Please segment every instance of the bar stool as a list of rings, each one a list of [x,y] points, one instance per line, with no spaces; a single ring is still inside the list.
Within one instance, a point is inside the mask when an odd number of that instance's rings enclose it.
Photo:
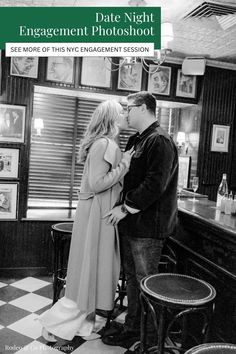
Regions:
[[[52,225],[51,230],[51,235],[53,243],[54,256],[53,269],[53,305],[59,299],[61,291],[66,281],[66,276],[68,256],[72,232],[73,222],[63,222]]]
[[[204,323],[202,327],[203,341],[204,343],[207,339],[208,332],[211,318],[214,308],[214,301],[216,294],[215,289],[208,283],[190,276],[170,273],[159,273],[159,274],[148,276],[142,279],[141,284],[141,289],[140,298],[142,311],[141,316],[141,353],[147,353],[147,347],[146,342],[147,338],[147,314],[149,310],[153,319],[155,330],[158,335],[157,346],[151,349],[157,348],[157,354],[163,354],[164,350],[173,350],[184,351],[188,334],[187,329],[187,316],[194,313],[200,313],[203,317]],[[177,322],[179,326],[179,320],[182,320],[181,325],[181,342],[178,346],[175,342],[170,346],[165,346],[165,342],[171,332],[170,331]],[[170,319],[166,319],[170,312]]]
[[[236,353],[236,346],[235,344],[223,343],[208,343],[200,345],[199,345],[195,347],[188,350],[185,354],[231,354]]]
[[[176,270],[177,264],[177,258],[175,253],[171,246],[169,246],[166,242],[163,248],[163,249],[158,268],[159,272],[173,272]],[[126,280],[124,271],[121,267],[120,278],[116,291],[117,295],[114,302],[114,309],[116,305],[119,301],[119,309],[121,310],[123,309],[123,305],[124,299],[127,294],[126,287]],[[110,326],[110,322],[112,318],[113,310],[109,312],[108,312],[106,325],[104,326],[108,329]]]

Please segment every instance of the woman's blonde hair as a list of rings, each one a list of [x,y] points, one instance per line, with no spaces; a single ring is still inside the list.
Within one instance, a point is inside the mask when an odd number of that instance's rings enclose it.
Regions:
[[[105,136],[113,138],[118,134],[119,130],[118,126],[119,116],[120,116],[122,107],[117,101],[112,100],[108,100],[99,104],[95,110],[92,115],[91,120],[86,129],[83,140],[81,142],[79,152],[79,159],[78,157],[79,162],[84,162],[88,154],[90,148],[93,143],[98,139]]]

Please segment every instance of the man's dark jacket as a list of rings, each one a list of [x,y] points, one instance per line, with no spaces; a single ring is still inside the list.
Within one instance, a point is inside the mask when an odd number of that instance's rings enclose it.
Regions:
[[[129,214],[118,223],[119,229],[124,235],[132,237],[153,238],[157,238],[161,239],[172,234],[176,225],[177,213],[177,192],[178,170],[178,154],[177,149],[172,139],[160,126],[158,120],[151,125],[141,134],[138,133],[130,137],[125,150],[129,150],[133,145],[135,148],[135,153],[131,161],[130,169],[124,179],[123,200],[126,205],[140,210],[140,212],[133,214]]]

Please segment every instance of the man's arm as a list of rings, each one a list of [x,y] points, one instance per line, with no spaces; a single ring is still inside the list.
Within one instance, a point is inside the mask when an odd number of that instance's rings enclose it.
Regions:
[[[125,199],[125,203],[128,207],[135,208],[140,210],[144,210],[154,203],[156,200],[160,199],[167,186],[172,170],[174,155],[173,147],[169,140],[162,136],[159,136],[149,142],[147,157],[147,170],[143,182],[136,188],[131,190],[126,194]]]

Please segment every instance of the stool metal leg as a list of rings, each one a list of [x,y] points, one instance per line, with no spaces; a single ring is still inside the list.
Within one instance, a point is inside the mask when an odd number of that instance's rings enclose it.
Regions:
[[[160,316],[158,332],[158,354],[164,354],[164,348],[166,336],[166,323],[167,309],[165,306],[161,306],[160,309]]]
[[[57,250],[59,249],[59,244],[58,239],[55,234],[55,237],[52,231],[52,237],[54,245],[54,254],[53,271],[53,305],[57,300],[57,296],[58,280],[58,276],[57,271],[59,264],[59,259]]]
[[[186,347],[187,335],[187,325],[188,327],[187,320],[188,320],[186,315],[183,315],[182,322],[182,341],[181,348],[185,348]]]
[[[205,324],[203,328],[203,343],[205,343],[209,342],[210,332],[212,319],[213,317],[215,306],[214,302],[210,307],[206,309],[206,319]]]
[[[141,310],[141,339],[140,346],[141,354],[145,354],[146,353],[147,345],[146,341],[147,337],[147,330],[146,332],[147,326],[147,319],[148,307],[147,302],[145,298],[141,292],[140,296]]]
[[[149,351],[147,347],[147,335],[148,337],[147,328],[148,315],[149,311],[152,317],[154,326],[156,333],[158,333],[158,328],[157,317],[156,312],[151,302],[146,298],[144,294],[140,293],[140,299],[142,312],[141,310],[141,341],[140,345],[141,353],[144,354],[149,353]],[[157,346],[153,347],[157,349]]]

